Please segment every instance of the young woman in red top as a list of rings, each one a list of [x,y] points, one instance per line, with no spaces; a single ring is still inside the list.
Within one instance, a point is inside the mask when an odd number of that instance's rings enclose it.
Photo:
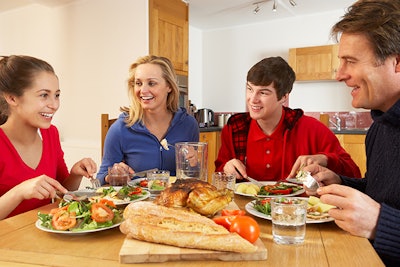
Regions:
[[[348,154],[340,145],[338,140],[331,130],[319,121],[309,116],[304,115],[302,109],[291,109],[284,106],[295,80],[295,73],[285,60],[280,57],[270,57],[262,60],[253,66],[247,74],[246,97],[248,112],[233,115],[222,130],[221,137],[221,146],[216,163],[216,171],[222,171],[235,174],[239,179],[249,176],[259,180],[280,180],[290,177],[294,177],[300,167],[315,163],[325,166],[343,175],[354,177],[361,177],[360,170]]]
[[[57,129],[51,123],[52,119],[60,104],[59,100],[60,92],[58,79],[52,67],[46,62],[39,59],[27,56],[9,56],[0,58],[0,191],[0,220],[41,206],[50,203],[50,199],[55,197],[56,190],[63,192],[70,190],[76,190],[80,184],[82,176],[90,177],[97,171],[96,163],[91,159],[86,158],[74,164],[70,174],[65,163]]]

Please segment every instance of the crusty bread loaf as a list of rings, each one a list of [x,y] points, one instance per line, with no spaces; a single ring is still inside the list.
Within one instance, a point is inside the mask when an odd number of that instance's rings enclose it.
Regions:
[[[216,224],[213,220],[192,212],[160,206],[150,202],[136,202],[128,205],[125,210],[124,215],[124,220],[120,227],[121,232],[127,235],[127,237],[152,242],[182,247],[202,249],[248,253],[257,251],[257,247],[252,244],[235,233],[231,233],[221,226]]]

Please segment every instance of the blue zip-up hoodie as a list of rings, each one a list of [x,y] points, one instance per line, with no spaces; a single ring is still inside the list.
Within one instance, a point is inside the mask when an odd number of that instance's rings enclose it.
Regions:
[[[175,114],[165,137],[169,145],[169,150],[164,149],[155,135],[150,133],[146,127],[141,123],[137,122],[129,128],[126,126],[125,119],[128,115],[125,113],[120,114],[119,118],[111,126],[106,137],[104,147],[104,153],[101,165],[97,177],[103,185],[105,182],[105,177],[108,171],[108,167],[112,166],[115,163],[124,162],[132,168],[136,173],[147,169],[156,168],[163,170],[169,170],[171,176],[176,176],[175,150],[174,143],[181,142],[199,142],[199,131],[198,124],[194,117],[188,114],[185,108],[179,108]]]

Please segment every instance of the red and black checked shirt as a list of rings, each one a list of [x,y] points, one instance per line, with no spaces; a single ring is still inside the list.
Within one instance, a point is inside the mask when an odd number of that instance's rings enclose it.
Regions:
[[[236,156],[236,158],[245,163],[247,143],[248,132],[250,127],[251,118],[248,112],[244,113],[239,113],[234,115],[230,117],[228,123],[232,128],[232,136],[233,144]],[[284,123],[287,129],[290,130],[293,128],[297,120],[303,115],[303,111],[300,109],[291,109],[287,107],[283,107],[285,111]]]

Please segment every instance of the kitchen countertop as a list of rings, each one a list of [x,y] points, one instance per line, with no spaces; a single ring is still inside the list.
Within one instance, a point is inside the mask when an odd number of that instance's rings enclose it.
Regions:
[[[331,128],[332,132],[335,134],[366,134],[368,130],[367,128],[363,128],[347,129],[341,129],[340,131]],[[209,127],[199,128],[200,133],[201,132],[210,132],[221,131],[222,129],[222,127],[216,126],[211,126],[213,127]]]
[[[363,128],[361,129],[354,128],[356,129],[343,129],[339,131],[335,129],[331,129],[335,135],[336,134],[365,134],[367,133],[368,129]]]
[[[222,129],[222,127],[216,126],[211,126],[213,127],[209,127],[199,128],[200,133],[201,132],[210,132],[221,131]]]

